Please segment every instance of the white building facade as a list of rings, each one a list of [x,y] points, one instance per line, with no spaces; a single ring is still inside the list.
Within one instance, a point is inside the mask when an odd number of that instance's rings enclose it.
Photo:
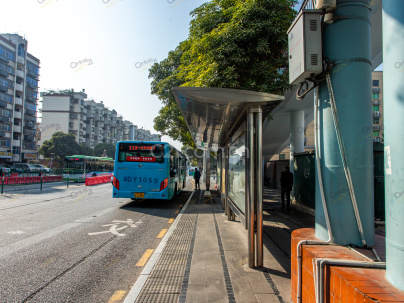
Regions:
[[[42,122],[40,127],[41,135],[39,146],[45,141],[51,139],[54,132],[60,131],[75,135],[77,142],[92,148],[101,143],[106,143],[115,144],[119,141],[131,141],[135,140],[148,141],[161,141],[160,135],[151,135],[149,130],[140,129],[130,121],[126,120],[113,109],[107,108],[103,103],[88,99],[83,88],[83,92],[74,92],[74,90],[50,90],[41,93],[42,99]]]

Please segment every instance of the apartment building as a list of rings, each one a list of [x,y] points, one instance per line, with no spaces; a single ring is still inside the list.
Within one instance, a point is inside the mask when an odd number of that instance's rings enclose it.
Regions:
[[[366,130],[373,133],[373,141],[375,142],[384,143],[384,131],[383,108],[383,71],[376,71],[372,73],[372,91],[373,121],[372,130]]]
[[[37,98],[40,60],[27,52],[28,46],[28,42],[22,37],[16,34],[0,34],[0,163],[13,162],[22,162],[31,159],[37,159],[36,146]]]
[[[70,90],[49,90],[45,92],[41,92],[40,94],[42,98],[42,121],[40,127],[41,135],[41,139],[38,143],[39,147],[45,141],[51,139],[53,133],[61,131],[61,132],[75,134],[76,140],[79,144],[85,143],[86,137],[86,118],[87,112],[84,101],[88,97],[84,91],[76,92],[72,89]]]
[[[153,138],[161,138],[157,135],[151,135],[150,132],[139,128],[131,122],[126,120],[113,109],[107,108],[102,101],[96,103],[93,99],[88,99],[84,89],[80,92],[76,92],[72,89],[70,90],[48,90],[45,92],[41,92],[42,100],[42,116],[40,145],[46,140],[50,139],[55,131],[60,131],[75,135],[77,143],[82,143],[91,148],[101,143],[106,143],[115,144],[119,141],[140,140],[137,138],[144,138],[144,141],[149,141]]]

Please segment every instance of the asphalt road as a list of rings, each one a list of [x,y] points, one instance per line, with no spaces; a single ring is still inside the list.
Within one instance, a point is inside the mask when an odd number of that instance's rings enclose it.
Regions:
[[[171,201],[152,200],[133,203],[130,199],[112,199],[112,185],[108,184],[86,187],[81,184],[71,184],[68,188],[59,184],[45,188],[42,193],[36,188],[5,193],[0,199],[0,302],[122,302],[143,269],[142,257],[158,246],[165,229],[169,227],[188,197],[191,191],[185,191]]]

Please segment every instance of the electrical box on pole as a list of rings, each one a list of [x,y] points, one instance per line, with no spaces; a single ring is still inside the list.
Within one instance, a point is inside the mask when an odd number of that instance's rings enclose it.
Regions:
[[[299,14],[291,26],[288,30],[289,67],[289,84],[297,85],[302,82],[312,74],[317,74],[323,72],[322,59],[322,37],[321,10],[307,10],[303,9]]]

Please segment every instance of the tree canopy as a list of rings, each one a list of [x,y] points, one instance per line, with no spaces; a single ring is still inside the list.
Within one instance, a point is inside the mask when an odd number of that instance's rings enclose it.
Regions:
[[[177,46],[175,50],[169,52],[168,57],[160,62],[153,65],[149,72],[149,78],[152,78],[151,89],[152,93],[157,95],[162,102],[163,106],[154,121],[154,128],[163,134],[180,141],[184,144],[195,148],[194,144],[171,90],[174,86],[213,87],[243,89],[282,95],[289,88],[287,68],[287,30],[295,17],[296,12],[292,7],[298,2],[294,0],[213,0],[202,5],[191,12],[192,18],[188,38]]]
[[[104,154],[104,150],[106,151],[106,155],[111,158],[115,159],[115,155],[116,147],[114,144],[108,143],[100,143],[94,147],[94,151],[93,155],[99,157],[100,157]]]
[[[60,160],[67,156],[81,154],[81,148],[78,143],[77,143],[73,134],[68,134],[61,132],[55,132],[50,140],[44,141],[39,150],[39,153],[45,157],[50,157],[53,152],[56,158]]]

